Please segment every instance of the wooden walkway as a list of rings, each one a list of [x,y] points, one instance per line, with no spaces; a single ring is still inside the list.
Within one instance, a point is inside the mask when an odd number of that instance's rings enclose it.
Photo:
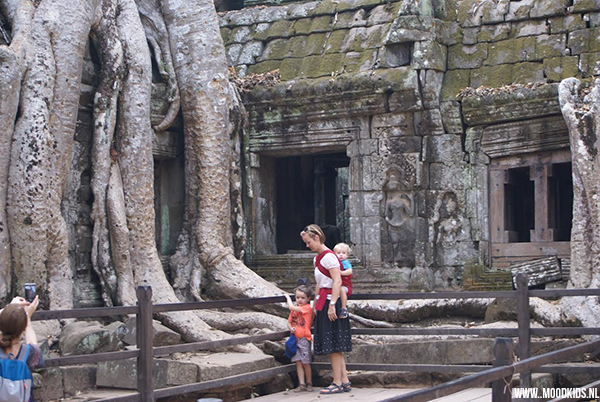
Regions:
[[[256,402],[281,402],[283,399],[286,402],[374,402],[415,391],[415,389],[369,388],[353,388],[353,392],[333,395],[320,395],[317,387],[314,392],[310,393],[307,392],[295,393],[291,390],[265,396],[255,398],[251,399]],[[436,402],[491,402],[491,388],[475,388],[456,393],[446,397],[435,399]]]

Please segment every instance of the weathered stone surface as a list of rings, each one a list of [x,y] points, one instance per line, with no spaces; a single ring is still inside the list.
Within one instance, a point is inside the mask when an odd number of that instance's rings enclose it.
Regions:
[[[553,34],[571,32],[581,29],[583,29],[587,27],[585,22],[581,15],[578,14],[568,15],[569,16],[549,18],[548,21],[550,29],[550,33]],[[589,16],[590,24],[592,28],[596,27],[592,21],[595,17]]]
[[[434,32],[432,32],[433,20],[427,17],[406,16],[402,16],[395,19],[392,24],[390,29],[385,38],[385,44],[392,43],[413,42],[434,39]]]
[[[445,299],[441,300],[414,300],[392,301],[350,301],[352,311],[358,315],[377,320],[405,323],[419,321],[427,318],[453,316],[484,317],[487,307],[494,300],[490,299]]]
[[[367,18],[364,10],[361,9],[354,12],[347,12],[338,14],[337,22],[336,20],[333,26],[337,29],[354,28],[352,27],[367,26]]]
[[[581,72],[581,76],[584,78],[595,76],[600,74],[600,55],[596,52],[592,53],[584,53],[580,55],[580,61],[579,65]]]
[[[36,371],[42,377],[37,377],[36,386],[33,390],[33,395],[36,401],[45,402],[58,400],[62,399],[65,395],[64,393],[62,372],[60,368],[47,368]]]
[[[95,388],[96,384],[96,371],[97,369],[95,365],[78,365],[80,366],[61,367],[64,387],[64,392],[65,396],[74,396],[86,390]]]
[[[263,48],[263,43],[254,41],[245,44],[241,50],[236,64],[254,64],[256,58],[262,54]]]
[[[466,46],[461,44],[448,47],[448,68],[452,70],[457,69],[469,69],[483,67],[484,62],[488,57],[488,45],[485,43],[481,43],[473,46]]]
[[[378,345],[356,345],[352,352],[348,354],[348,362],[375,363],[386,364],[488,364],[494,359],[492,350],[494,339],[478,339],[462,340],[458,339],[445,341],[413,341],[409,343],[398,343]]]
[[[198,367],[198,376],[197,381],[206,381],[270,368],[276,365],[274,358],[268,355],[252,353],[215,353],[203,356],[198,355],[189,357],[189,361]],[[239,384],[240,386],[245,384]]]
[[[457,96],[461,89],[466,88],[470,86],[470,70],[466,69],[462,70],[451,70],[446,72],[443,83],[441,93],[441,100],[456,100],[456,96]]]
[[[533,60],[535,58],[536,44],[536,37],[520,37],[522,38],[511,39],[490,43],[489,48],[489,54],[485,61],[484,65],[495,65],[509,63],[517,63],[517,62]]]
[[[563,57],[549,58],[544,60],[543,65],[544,74],[548,81],[549,82],[557,82],[569,77],[573,77],[578,76],[579,70],[579,58],[576,56],[569,56],[567,57]]]
[[[460,27],[457,21],[438,21],[435,26],[436,28],[436,37],[439,42],[444,45],[447,46],[455,45],[462,42],[462,35]]]
[[[173,345],[181,343],[181,335],[161,324],[159,321],[153,320],[153,346],[155,347]],[[132,317],[125,322],[125,333],[122,340],[127,345],[137,345],[136,318]]]
[[[485,316],[485,322],[490,323],[498,321],[517,321],[517,307],[515,298],[497,298],[489,305],[486,311]]]
[[[420,70],[419,77],[422,90],[422,96],[423,104],[426,109],[433,109],[439,107],[440,96],[444,75],[441,71],[429,70]]]
[[[137,364],[135,359],[103,362],[98,364],[96,385],[100,387],[105,387],[129,389],[136,389],[137,385]],[[192,383],[198,381],[198,367],[193,363],[164,359],[154,359],[154,385],[155,389],[164,388],[168,386],[182,385]]]
[[[84,322],[78,321],[65,326],[60,337],[60,348],[63,355],[71,355],[90,354],[102,351],[113,351],[119,349],[120,338],[123,334],[122,328],[125,326],[121,323],[115,323],[109,327],[105,327],[96,322]]]
[[[402,43],[400,44],[391,44],[384,47],[380,49],[379,67],[384,68],[393,68],[407,65],[411,62],[410,51],[410,45]]]
[[[463,134],[463,129],[461,116],[460,105],[457,101],[449,101],[445,101],[440,103],[440,109],[442,117],[442,121],[444,129],[444,131],[450,134]]]
[[[447,51],[445,46],[433,41],[421,41],[414,44],[413,54],[411,64],[414,69],[426,69],[442,71],[446,70]]]

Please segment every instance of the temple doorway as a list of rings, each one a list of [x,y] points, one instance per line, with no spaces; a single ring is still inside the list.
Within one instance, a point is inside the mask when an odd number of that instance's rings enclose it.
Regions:
[[[350,235],[348,205],[349,192],[348,187],[348,169],[350,160],[345,153],[334,153],[336,154],[307,155],[278,158],[275,161],[276,209],[276,236],[277,254],[283,254],[307,249],[299,236],[300,231],[308,224],[316,223],[322,226],[328,238],[326,244],[331,248],[339,241],[350,242]]]

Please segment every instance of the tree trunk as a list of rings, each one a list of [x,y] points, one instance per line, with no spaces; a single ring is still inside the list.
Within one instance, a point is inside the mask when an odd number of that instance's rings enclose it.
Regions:
[[[569,130],[572,161],[573,191],[573,222],[571,236],[571,274],[569,286],[576,288],[597,288],[600,284],[600,196],[600,162],[598,158],[600,126],[600,81],[596,80],[595,84],[591,90],[583,87],[580,81],[573,77],[562,81],[559,87],[559,99],[563,116]],[[600,315],[595,297],[569,297],[562,300],[563,311],[566,316],[575,318],[586,326],[600,326]]]

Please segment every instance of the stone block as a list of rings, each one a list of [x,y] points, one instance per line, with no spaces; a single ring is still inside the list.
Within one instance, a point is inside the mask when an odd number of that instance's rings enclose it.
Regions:
[[[568,7],[571,5],[572,0],[536,0],[533,7],[531,9],[529,14],[531,18],[540,18],[554,16],[561,16],[567,14]]]
[[[422,137],[412,136],[396,136],[392,137],[383,137],[379,139],[378,149],[380,155],[385,156],[401,153],[412,153],[421,152],[422,146]]]
[[[570,55],[576,55],[584,53],[600,52],[600,28],[593,28],[591,29],[583,29],[575,31],[569,33],[568,38],[567,45],[570,50]]]
[[[344,2],[340,2],[337,6],[337,11],[340,12],[365,8],[369,9],[377,5],[381,4],[381,0],[345,0]]]
[[[478,43],[478,36],[481,29],[481,27],[473,27],[471,28],[467,28],[463,29],[463,38],[462,43],[465,45],[474,45]]]
[[[487,65],[495,65],[509,63],[517,63],[517,62],[533,60],[535,58],[536,46],[537,41],[535,37],[520,37],[522,38],[511,39],[495,42],[489,44],[489,55],[484,64]]]
[[[467,186],[467,178],[464,173],[464,169],[467,166],[457,165],[449,165],[441,163],[431,163],[429,166],[429,188],[433,190],[446,190],[450,188],[456,191],[463,191]]]
[[[232,44],[226,48],[227,63],[230,65],[236,65],[243,46],[242,44]]]
[[[377,52],[373,49],[374,50],[367,50],[363,52],[348,52],[345,56],[343,62],[343,71],[350,73],[371,70],[374,65],[376,61]]]
[[[356,362],[365,363],[394,364],[490,364],[493,359],[493,349],[494,339],[461,339],[426,341],[412,341],[408,343],[389,343],[373,345],[356,345],[348,355],[348,362],[352,363]]]
[[[399,44],[390,44],[385,46],[380,49],[379,64],[379,68],[393,68],[407,65],[411,62],[410,44],[406,43],[401,43]]]
[[[598,7],[600,6],[600,2],[597,0],[574,0],[572,5],[569,9],[570,12],[573,13],[589,11],[597,11]]]
[[[198,368],[198,374],[197,381],[207,381],[246,373],[270,368],[277,365],[273,356],[256,353],[229,353],[218,353],[202,356],[196,355],[190,357],[188,364],[195,364]],[[245,384],[236,384],[236,386],[241,386]]]
[[[513,83],[513,72],[514,64],[502,64],[504,65],[491,66],[487,66],[471,71],[470,80],[470,87],[477,88],[481,86],[486,86],[494,88],[500,87],[504,85],[508,85]]]
[[[438,21],[435,26],[436,28],[436,37],[439,42],[445,46],[449,46],[458,44],[462,42],[462,33],[458,22],[454,21]]]
[[[381,137],[404,136],[409,136],[414,134],[413,115],[412,113],[400,113],[396,114],[391,113],[387,114],[382,114],[374,115],[372,121],[372,135],[374,138]]]
[[[473,46],[466,46],[461,44],[448,47],[448,69],[452,70],[457,69],[472,69],[481,67],[488,56],[488,43],[481,43]]]
[[[362,192],[363,202],[363,217],[379,217],[381,214],[381,202],[383,198],[383,193],[380,191],[375,191],[371,192]]]
[[[286,16],[287,14],[288,19],[294,20],[302,18],[308,17],[312,10],[317,6],[318,2],[313,0],[312,2],[302,3],[293,3],[288,6]]]
[[[98,363],[96,385],[100,387],[106,387],[128,389],[136,389],[137,385],[137,364],[135,359],[128,359],[126,360],[110,361]],[[198,369],[196,365],[192,363],[163,359],[155,359],[154,374],[154,385],[155,389],[163,388],[170,386],[187,384],[197,382],[198,374]]]
[[[585,53],[580,55],[580,61],[579,65],[581,70],[581,76],[584,78],[595,76],[600,74],[600,55],[597,53]]]
[[[504,16],[508,13],[510,0],[500,0],[498,1],[485,1],[477,4],[477,7],[473,7],[473,3],[465,2],[461,2],[458,6],[458,13],[457,18],[462,27],[474,27],[482,25],[500,23],[504,22]]]
[[[426,109],[431,109],[439,107],[439,103],[442,85],[444,77],[443,72],[432,70],[421,70],[419,74],[423,104]]]
[[[288,56],[290,49],[291,41],[287,39],[274,39],[276,40],[269,41],[261,55],[257,59],[258,62],[269,60],[282,60]]]
[[[529,19],[529,14],[536,0],[524,0],[517,2],[510,2],[509,8],[508,12],[505,17],[505,21],[516,21]]]
[[[64,356],[86,354],[90,354],[102,351],[113,351],[119,349],[119,344],[121,335],[116,328],[108,327],[103,326],[97,322],[87,322],[77,321],[65,326],[60,337],[60,350]]]
[[[442,121],[444,129],[444,131],[450,134],[463,134],[463,125],[459,102],[450,100],[451,101],[445,101],[440,103],[440,109],[442,117]]]
[[[272,7],[258,8],[251,11],[255,12],[254,21],[257,23],[271,23],[285,18],[288,11],[287,7],[281,6],[282,7],[274,6],[270,6]]]
[[[442,86],[441,93],[441,100],[455,100],[457,95],[461,90],[470,86],[470,78],[471,72],[467,69],[461,69],[459,70],[450,70],[446,72]]]
[[[537,82],[545,82],[544,72],[542,67],[542,63],[525,62],[515,64],[512,70],[513,76],[513,83],[524,84],[532,83]]]
[[[156,347],[174,345],[181,343],[181,335],[174,331],[166,327],[156,320],[153,320],[153,346]],[[137,345],[136,317],[129,317],[125,323],[124,334],[122,339],[125,344],[130,345]]]
[[[442,162],[448,164],[453,164],[461,162],[463,158],[462,155],[463,154],[461,140],[461,136],[452,134],[443,134],[445,135],[429,136],[424,138],[427,144],[424,157],[424,161],[431,162]]]
[[[62,399],[65,395],[64,393],[62,372],[60,368],[47,368],[36,371],[41,375],[40,388],[34,388],[34,399],[41,401],[53,401]]]
[[[364,8],[359,10],[355,11],[340,13],[339,12],[337,20],[334,20],[334,25],[335,29],[344,29],[363,26],[363,27],[367,25],[367,19]]]
[[[328,15],[314,18],[310,26],[309,33],[317,33],[330,32],[332,29],[332,17]]]
[[[63,380],[65,396],[75,396],[83,391],[95,388],[96,384],[96,365],[81,365],[79,366],[75,366],[63,367],[61,368]]]
[[[554,17],[548,19],[548,23],[550,30],[549,34],[565,33],[587,28],[587,25],[581,15],[574,14],[576,15],[569,15],[562,17]],[[594,24],[590,23],[591,28],[595,27]]]
[[[403,2],[391,2],[393,3],[388,3],[377,6],[370,11],[367,23],[369,26],[388,23],[395,19],[397,17],[399,9]]]
[[[350,232],[351,242],[354,244],[358,244],[362,243],[364,238],[362,231],[362,217],[357,218],[349,217],[350,223]],[[349,198],[352,199],[352,192]],[[356,249],[354,251],[356,254]]]
[[[301,59],[295,58],[287,58],[282,61],[279,67],[282,80],[290,80],[299,76],[300,72],[301,64],[302,63]]]
[[[255,63],[255,59],[261,55],[263,51],[263,46],[262,42],[255,41],[253,42],[249,42],[244,45],[240,52],[238,59],[237,64],[244,64],[249,65]]]
[[[433,41],[423,41],[414,43],[413,55],[411,65],[415,69],[423,69],[443,71],[446,71],[447,47]]]
[[[536,37],[537,43],[536,42],[535,60],[541,60],[552,57],[568,56],[569,52],[566,46],[567,36],[566,34],[556,34],[554,35],[541,35]]]
[[[529,21],[515,22],[512,27],[514,32],[514,37],[533,36],[540,35],[549,33],[549,27],[544,19],[541,21]]]
[[[441,113],[438,108],[424,110],[421,114],[420,119],[418,123],[417,135],[423,136],[430,135],[439,135],[444,134],[444,130],[443,126]]]
[[[592,13],[585,14],[583,18],[582,19],[582,24],[571,30],[580,29],[586,28],[587,26],[586,22],[590,23],[589,24],[589,27],[592,28],[600,27],[600,12],[590,12]],[[566,29],[565,31],[571,31],[567,29]]]
[[[432,28],[434,27],[433,19],[431,17],[415,16],[400,16],[394,20],[388,33],[385,39],[385,44],[391,43],[414,42],[426,40],[433,40],[435,35]]]
[[[348,33],[348,30],[337,30],[332,32],[327,39],[324,50],[326,54],[329,53],[337,53],[342,52],[342,46],[344,45],[346,37]]]
[[[479,43],[480,42],[494,42],[503,40],[507,39],[511,36],[512,32],[512,26],[508,23],[505,23],[488,26],[482,26],[477,39]]]
[[[245,43],[253,40],[254,30],[252,26],[240,26],[242,27],[237,27],[231,30],[231,32],[228,37],[229,43]]]
[[[283,19],[275,22],[271,24],[267,30],[256,33],[253,39],[259,41],[269,40],[277,38],[284,38],[293,36],[294,31],[293,28],[293,21]]]
[[[262,62],[248,66],[248,74],[262,74],[271,71],[279,69],[282,63],[281,61],[273,60],[267,60],[269,61]],[[287,77],[283,79],[290,79],[294,77],[288,78]],[[291,59],[287,59],[283,61],[290,60]]]
[[[310,18],[304,18],[302,19],[296,20],[294,23],[293,29],[294,31],[294,35],[307,35],[311,32],[310,28],[313,20]]]

